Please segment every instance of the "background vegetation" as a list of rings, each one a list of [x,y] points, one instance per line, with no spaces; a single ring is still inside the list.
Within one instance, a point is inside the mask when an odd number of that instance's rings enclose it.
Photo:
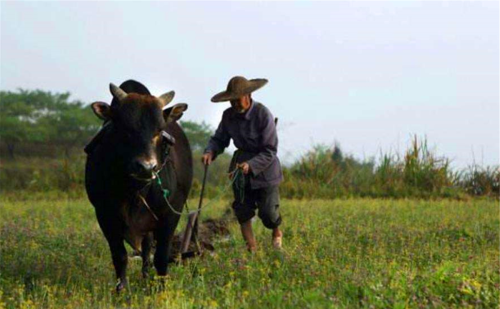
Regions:
[[[442,197],[465,198],[469,196],[499,196],[500,171],[498,166],[482,167],[474,164],[464,170],[459,171],[451,169],[449,159],[438,156],[428,148],[427,141],[416,136],[404,154],[383,154],[377,159],[360,160],[343,152],[338,144],[332,146],[318,145],[295,163],[284,167],[285,181],[281,187],[282,197],[295,198],[373,197],[390,197],[397,198],[408,197],[431,198]],[[75,195],[82,194],[84,175],[83,171],[85,158],[83,147],[99,129],[101,122],[88,107],[79,101],[71,101],[69,93],[54,93],[37,90],[19,90],[15,92],[0,91],[0,192],[61,190]],[[197,161],[214,129],[204,123],[183,121],[182,124],[188,136]],[[227,182],[226,174],[230,159],[229,153],[218,158],[210,169],[208,197],[216,195]],[[201,164],[195,164],[195,178],[192,196],[198,195],[203,169]]]

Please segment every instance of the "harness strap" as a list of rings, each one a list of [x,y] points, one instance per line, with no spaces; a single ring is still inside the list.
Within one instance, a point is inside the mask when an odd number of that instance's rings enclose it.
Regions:
[[[152,210],[147,202],[143,196],[139,194],[140,195],[138,195],[141,200],[148,210],[152,215],[156,221],[159,221],[158,217],[156,215]]]

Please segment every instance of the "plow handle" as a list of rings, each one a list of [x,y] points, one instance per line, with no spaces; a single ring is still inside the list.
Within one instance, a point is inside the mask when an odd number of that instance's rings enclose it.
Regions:
[[[198,211],[193,213],[188,216],[188,220],[186,228],[182,239],[181,246],[181,253],[187,252],[191,240],[196,241],[198,234],[199,225],[198,220],[199,215],[201,211],[203,200],[204,195],[205,187],[208,171],[208,165],[205,165],[204,169],[204,173],[202,185],[198,207]]]

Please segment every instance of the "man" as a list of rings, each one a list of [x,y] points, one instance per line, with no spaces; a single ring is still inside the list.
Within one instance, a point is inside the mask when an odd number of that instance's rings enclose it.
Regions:
[[[267,79],[255,79],[249,80],[238,75],[230,80],[226,90],[215,95],[210,101],[215,102],[230,101],[231,107],[225,110],[220,123],[215,133],[210,140],[201,160],[204,164],[209,165],[229,144],[231,138],[238,150],[234,154],[229,171],[240,168],[244,176],[244,189],[238,180],[233,185],[235,199],[232,206],[240,224],[243,237],[246,242],[248,250],[253,253],[256,249],[256,241],[253,234],[251,220],[255,215],[256,210],[265,227],[272,230],[272,245],[276,248],[282,248],[282,233],[279,228],[282,220],[279,211],[279,184],[283,179],[281,167],[277,154],[278,141],[274,117],[271,113],[263,104],[252,100],[251,93],[262,87],[267,83]]]

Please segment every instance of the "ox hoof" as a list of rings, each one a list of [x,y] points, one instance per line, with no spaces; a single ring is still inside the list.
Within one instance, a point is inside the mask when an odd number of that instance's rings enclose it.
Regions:
[[[162,290],[166,288],[167,287],[168,275],[165,275],[161,276],[156,276],[154,280],[155,282],[155,284],[159,290]]]
[[[124,280],[119,279],[116,285],[116,292],[119,293],[126,289],[127,287],[127,282],[128,281]]]

